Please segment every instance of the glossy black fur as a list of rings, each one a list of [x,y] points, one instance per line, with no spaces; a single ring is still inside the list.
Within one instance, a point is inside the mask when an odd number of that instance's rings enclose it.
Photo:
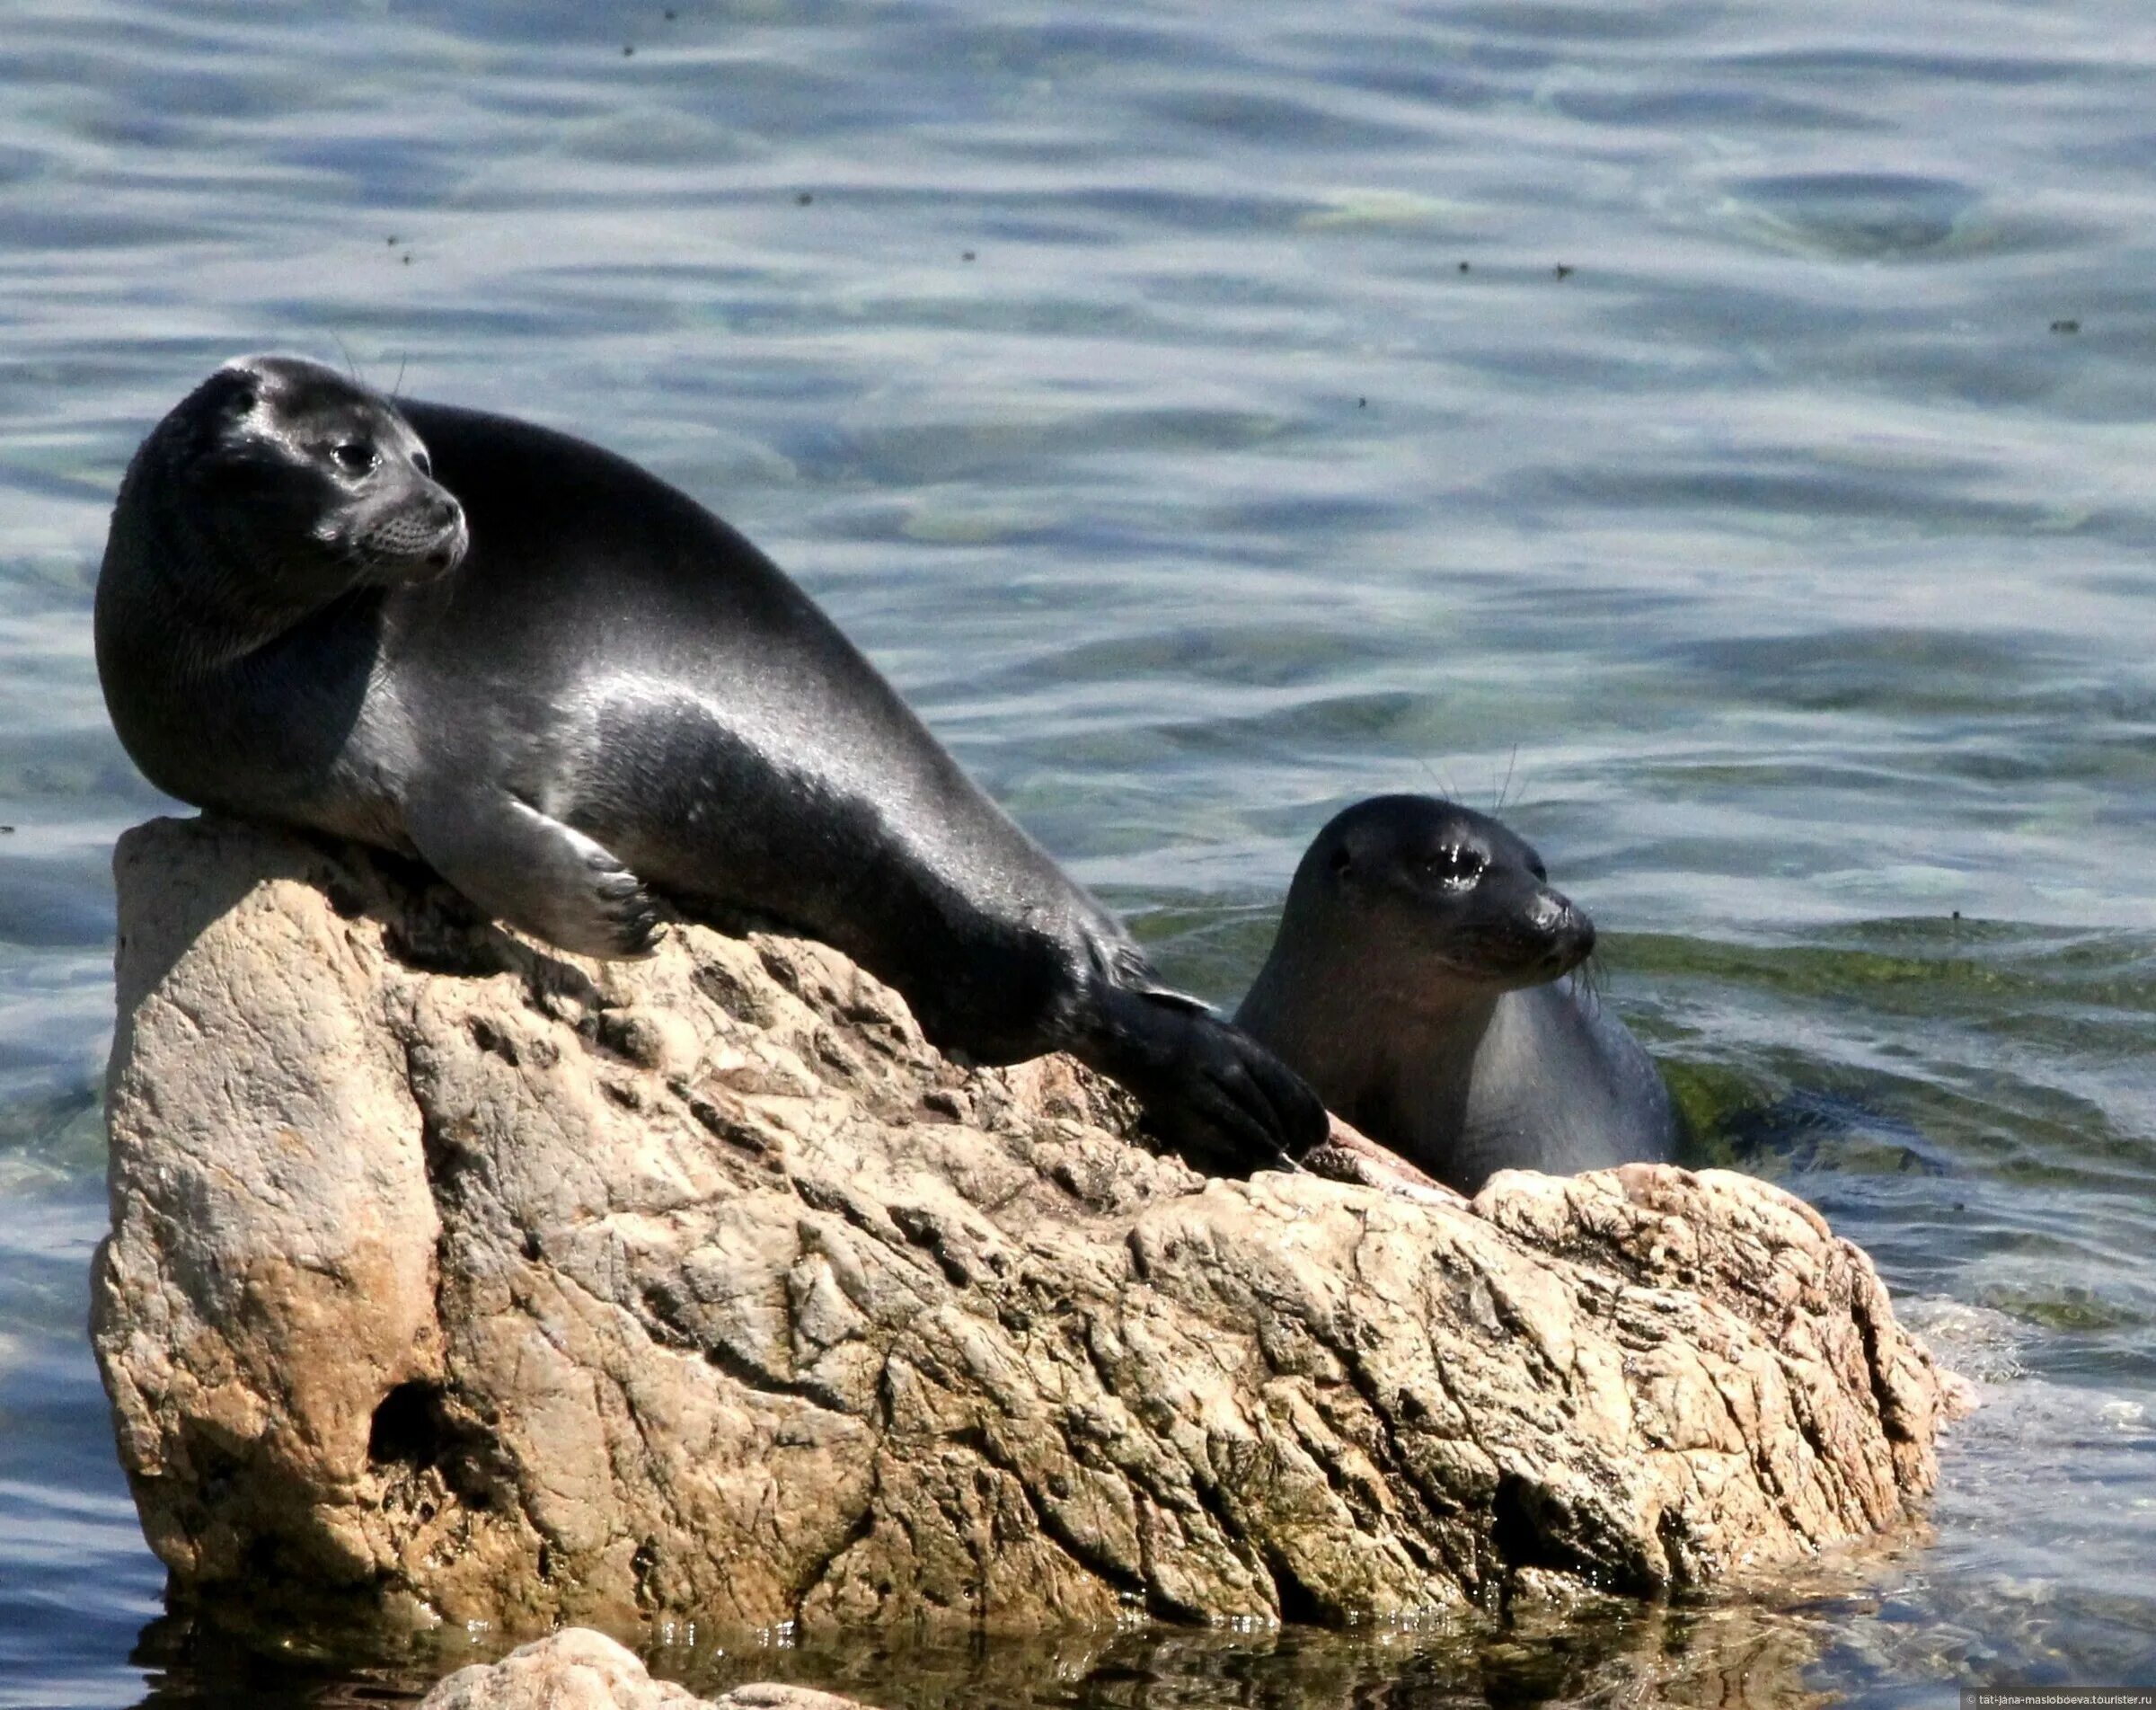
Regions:
[[[316,365],[268,357],[229,366],[176,408],[143,445],[122,487],[100,583],[96,625],[101,677],[121,740],[152,782],[189,802],[358,838],[422,857],[492,913],[574,951],[632,955],[648,948],[661,902],[694,920],[787,928],[841,948],[904,993],[932,1041],[980,1064],[1068,1050],[1133,1088],[1172,1143],[1245,1168],[1314,1144],[1324,1125],[1315,1097],[1268,1053],[1190,1001],[1161,990],[1125,931],[971,782],[874,669],[800,589],[746,539],[685,495],[606,450],[531,424],[437,404],[391,403]],[[364,550],[320,548],[305,536],[308,518],[367,509]],[[364,475],[343,468],[363,441],[377,456]]]
[[[1275,945],[1236,1020],[1307,1078],[1333,1110],[1441,1180],[1471,1193],[1497,1169],[1513,1167],[1567,1174],[1629,1161],[1668,1159],[1680,1139],[1677,1117],[1657,1070],[1620,1021],[1570,977],[1595,946],[1593,924],[1551,886],[1537,852],[1497,820],[1451,802],[1419,795],[1377,796],[1342,811],[1321,831],[1297,868]]]

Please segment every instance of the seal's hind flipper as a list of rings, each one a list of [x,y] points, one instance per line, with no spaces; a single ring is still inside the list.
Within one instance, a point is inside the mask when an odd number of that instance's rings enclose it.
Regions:
[[[1100,1024],[1070,1047],[1075,1055],[1136,1094],[1145,1107],[1148,1122],[1170,1147],[1201,1169],[1238,1174],[1266,1167],[1287,1167],[1326,1138],[1330,1122],[1322,1103],[1301,1078],[1250,1037],[1216,1017],[1207,1006],[1180,993],[1110,989],[1104,995]]]
[[[604,958],[634,958],[650,954],[663,917],[654,899],[630,868],[593,838],[511,795],[459,795],[445,789],[416,796],[408,808],[407,829],[420,855],[455,888],[496,917],[571,952]]]

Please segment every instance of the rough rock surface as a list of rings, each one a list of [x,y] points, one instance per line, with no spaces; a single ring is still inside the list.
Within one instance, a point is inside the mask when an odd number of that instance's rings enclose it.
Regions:
[[[1643,1166],[1568,1180],[1502,1174],[1477,1199],[1277,1174],[1215,1182],[1126,1142],[1122,1097],[1063,1059],[974,1074],[931,1051],[896,997],[822,946],[676,929],[649,961],[590,964],[534,951],[393,864],[222,820],[149,824],[119,846],[119,1014],[109,1094],[114,1231],[96,1263],[93,1336],[146,1534],[182,1589],[321,1600],[380,1617],[490,1620],[514,1630],[684,1612],[718,1626],[952,1619],[1008,1629],[1127,1616],[1348,1619],[1586,1589],[1654,1594],[1895,1524],[1932,1481],[1942,1387],[1923,1349],[1898,1328],[1871,1264],[1791,1195],[1744,1176]]]
[[[701,1699],[679,1685],[654,1680],[636,1656],[618,1643],[589,1629],[570,1628],[520,1648],[496,1663],[471,1665],[443,1680],[424,1699],[419,1710],[863,1710],[856,1701],[791,1685],[763,1682],[738,1688],[716,1700]]]

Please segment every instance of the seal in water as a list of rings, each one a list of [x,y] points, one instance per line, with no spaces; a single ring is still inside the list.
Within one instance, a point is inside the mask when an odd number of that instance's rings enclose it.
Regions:
[[[1679,1139],[1678,1118],[1655,1065],[1617,1018],[1568,977],[1594,949],[1595,930],[1584,913],[1550,885],[1536,851],[1495,820],[1454,803],[1413,794],[1373,797],[1339,813],[1320,833],[1296,869],[1272,952],[1237,1014],[1238,1023],[1305,1076],[1334,1111],[1441,1181],[1471,1194],[1497,1169],[1513,1167],[1565,1174],[1633,1160],[1668,1160]]]
[[[107,704],[127,751],[158,788],[199,805],[348,837],[420,858],[485,911],[567,951],[631,957],[650,949],[665,904],[691,920],[791,930],[837,946],[905,995],[931,1040],[978,1064],[1001,1064],[1065,1049],[1133,1090],[1172,1146],[1247,1168],[1322,1139],[1325,1114],[1302,1081],[1198,1003],[1163,989],[1122,926],[988,800],[821,610],[754,546],[685,495],[607,451],[528,423],[437,404],[399,403],[301,359],[255,356],[220,368],[156,425],[122,483],[96,592],[96,651]]]

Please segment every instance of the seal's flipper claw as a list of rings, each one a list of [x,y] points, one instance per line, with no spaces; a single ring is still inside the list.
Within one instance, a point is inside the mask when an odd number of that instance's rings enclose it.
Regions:
[[[1294,1168],[1293,1163],[1263,1123],[1252,1117],[1244,1104],[1218,1086],[1200,1083],[1193,1086],[1186,1102],[1173,1112],[1148,1112],[1153,1128],[1179,1156],[1206,1173],[1241,1175],[1261,1168]]]
[[[1100,1028],[1074,1047],[1081,1057],[1135,1093],[1145,1106],[1149,1123],[1171,1147],[1201,1166],[1225,1164],[1239,1172],[1279,1166],[1321,1142],[1329,1129],[1323,1105],[1301,1079],[1248,1036],[1215,1017],[1208,1008],[1180,995],[1113,988],[1104,996]]]
[[[1288,1161],[1294,1162],[1328,1139],[1331,1120],[1321,1098],[1301,1077],[1241,1030],[1232,1030],[1230,1035],[1245,1051],[1241,1066],[1254,1094],[1271,1115],[1270,1130],[1286,1137],[1283,1149]]]
[[[459,890],[499,919],[574,953],[610,959],[646,957],[655,947],[664,917],[657,902],[632,870],[595,839],[513,796],[475,798],[445,791],[415,797],[408,809],[408,829],[421,856]]]

